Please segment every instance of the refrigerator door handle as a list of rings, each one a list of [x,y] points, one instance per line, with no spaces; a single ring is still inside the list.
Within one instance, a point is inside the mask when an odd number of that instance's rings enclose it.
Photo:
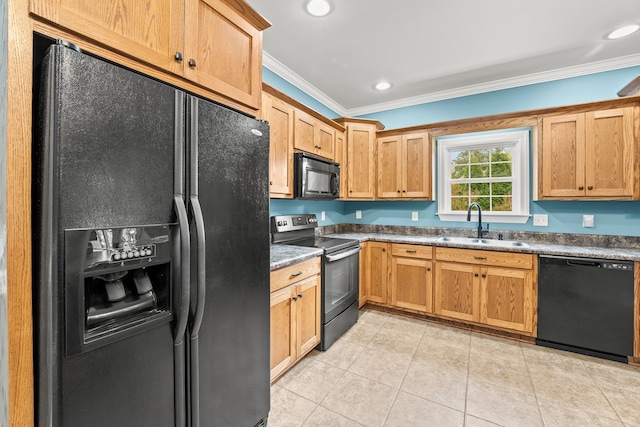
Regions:
[[[197,338],[202,321],[204,310],[206,290],[206,248],[204,220],[199,200],[197,195],[191,195],[190,200],[195,226],[197,242],[197,291],[196,306],[194,312],[190,333],[191,339]]]
[[[174,336],[174,345],[177,346],[181,345],[186,331],[189,311],[190,293],[190,240],[188,218],[184,202],[180,195],[174,195],[174,204],[178,220],[180,232],[180,270],[181,284],[180,305]]]

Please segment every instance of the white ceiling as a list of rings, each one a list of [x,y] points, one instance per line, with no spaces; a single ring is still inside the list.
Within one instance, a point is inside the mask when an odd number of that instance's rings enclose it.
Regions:
[[[264,32],[264,65],[345,117],[432,101],[551,80],[640,65],[640,32],[624,39],[604,40],[608,32],[624,24],[640,23],[640,0],[445,0],[331,0],[334,10],[325,18],[315,18],[305,12],[305,0],[246,0],[249,4],[273,25]],[[389,80],[394,86],[386,92],[374,91],[373,86],[380,80]]]

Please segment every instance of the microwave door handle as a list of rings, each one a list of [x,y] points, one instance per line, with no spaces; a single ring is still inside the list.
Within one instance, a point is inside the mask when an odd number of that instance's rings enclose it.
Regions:
[[[339,185],[338,174],[336,173],[332,173],[331,180],[331,194],[335,195],[339,195]]]

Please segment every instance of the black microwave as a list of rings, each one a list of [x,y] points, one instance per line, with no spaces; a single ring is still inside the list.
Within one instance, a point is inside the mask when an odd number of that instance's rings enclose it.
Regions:
[[[320,200],[335,199],[339,197],[340,169],[339,164],[304,152],[294,153],[294,197],[301,199],[313,199]]]

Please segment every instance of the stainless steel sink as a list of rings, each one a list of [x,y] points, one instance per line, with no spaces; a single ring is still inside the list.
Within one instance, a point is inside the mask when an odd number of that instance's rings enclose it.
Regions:
[[[465,237],[454,237],[444,236],[437,239],[441,242],[446,242],[454,244],[475,245],[481,246],[500,247],[527,247],[530,246],[526,243],[521,241],[505,240],[500,240],[483,238]]]

